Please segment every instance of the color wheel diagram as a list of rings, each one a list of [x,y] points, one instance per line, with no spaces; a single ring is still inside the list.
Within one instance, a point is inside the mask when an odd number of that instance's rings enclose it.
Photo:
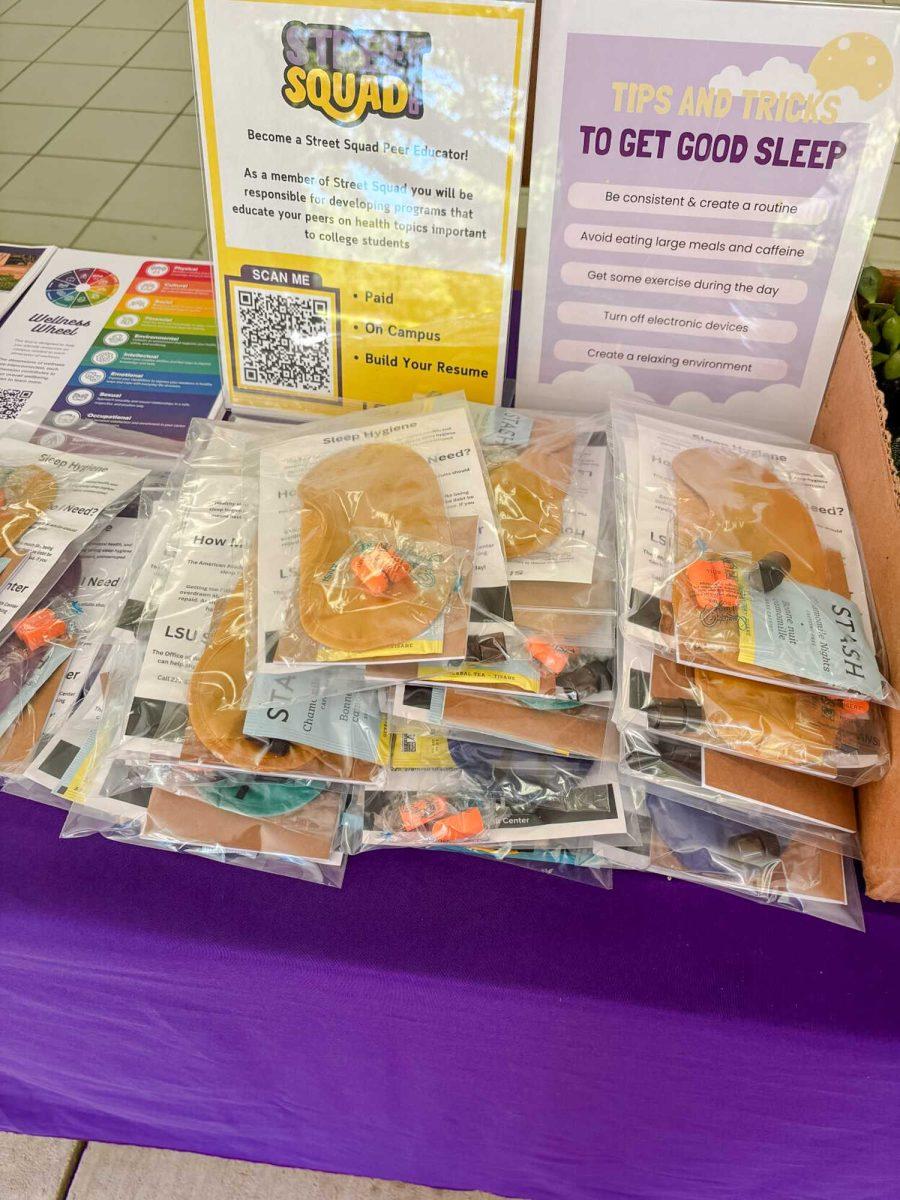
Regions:
[[[89,267],[70,269],[51,280],[46,289],[47,298],[57,306],[68,308],[86,307],[96,305],[110,298],[116,291],[119,285],[119,280],[115,275],[105,269]]]

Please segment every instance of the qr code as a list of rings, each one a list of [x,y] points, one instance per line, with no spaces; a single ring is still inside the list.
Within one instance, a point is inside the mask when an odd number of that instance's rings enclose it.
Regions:
[[[237,287],[235,308],[237,332],[240,350],[241,382],[244,386],[304,392],[331,396],[335,394],[333,374],[332,301],[328,296]]]
[[[33,391],[27,390],[0,388],[0,419],[12,419],[18,416],[28,400],[32,397]]]

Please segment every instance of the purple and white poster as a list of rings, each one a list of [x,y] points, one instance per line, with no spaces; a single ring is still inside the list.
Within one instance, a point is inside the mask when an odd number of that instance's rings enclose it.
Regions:
[[[826,5],[677,0],[615,4],[607,0],[559,0],[541,36],[516,403],[561,411],[603,411],[611,397],[635,394],[669,407],[809,437],[821,401],[897,142],[900,21],[896,11]]]

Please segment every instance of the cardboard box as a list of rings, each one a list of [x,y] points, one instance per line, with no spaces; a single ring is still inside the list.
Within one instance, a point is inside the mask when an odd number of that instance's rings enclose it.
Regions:
[[[900,682],[900,480],[892,465],[883,396],[876,384],[870,363],[870,343],[853,311],[849,318],[811,441],[832,450],[839,456],[865,553],[869,576],[895,686]],[[900,710],[885,710],[894,765],[882,780],[858,789],[860,826],[866,893],[874,899],[900,902]],[[900,272],[887,276],[891,296],[900,285]]]

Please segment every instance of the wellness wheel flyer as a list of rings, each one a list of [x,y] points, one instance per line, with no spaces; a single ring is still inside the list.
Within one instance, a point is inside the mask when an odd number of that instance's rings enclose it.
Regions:
[[[74,430],[83,420],[107,422],[149,434],[182,440],[193,417],[209,417],[218,411],[221,392],[210,264],[204,262],[156,259],[79,250],[58,249],[0,327],[0,431],[23,411],[31,422],[44,420],[62,430]]]
[[[517,393],[520,401],[565,410],[602,408],[608,395],[638,392],[668,406],[809,438],[820,404],[893,156],[898,128],[898,54],[900,30],[896,9],[838,5],[720,2],[716,0],[633,0],[627,6],[607,0],[557,0],[541,32]]]
[[[528,0],[486,4],[421,0],[417,3],[302,4],[263,0],[192,0],[192,25],[225,383],[235,408],[320,413],[407,400],[417,392],[465,390],[471,400],[496,404],[502,390],[533,13]]]

